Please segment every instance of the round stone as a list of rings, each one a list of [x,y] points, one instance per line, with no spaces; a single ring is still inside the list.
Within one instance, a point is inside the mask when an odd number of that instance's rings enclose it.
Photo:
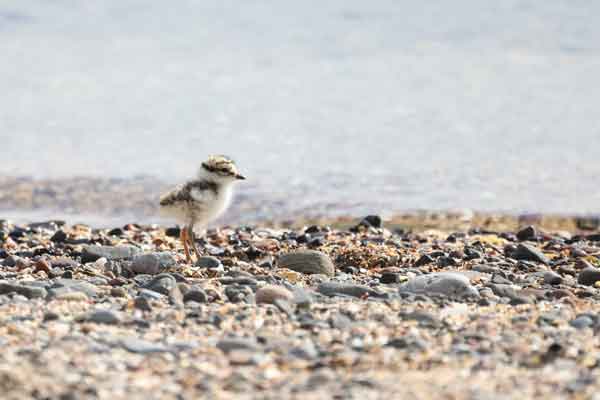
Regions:
[[[325,254],[319,251],[309,250],[301,250],[295,252],[284,254],[280,256],[278,262],[280,267],[306,274],[320,274],[328,276],[334,276],[335,272],[335,268],[330,258]]]
[[[257,290],[255,294],[255,300],[257,304],[264,303],[269,304],[273,304],[277,300],[282,300],[291,302],[293,299],[293,294],[283,286],[267,285]]]

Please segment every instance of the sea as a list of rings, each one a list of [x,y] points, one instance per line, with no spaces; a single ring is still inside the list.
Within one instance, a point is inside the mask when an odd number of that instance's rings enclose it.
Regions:
[[[242,197],[291,211],[314,210],[337,214],[388,213],[409,210],[468,210],[519,213],[600,214],[600,2],[591,0],[416,1],[400,0],[213,0],[114,0],[92,1],[58,0],[0,0],[0,175],[38,179],[68,179],[75,176],[129,179],[148,177],[175,183],[193,175],[208,154],[224,154],[232,157],[249,180],[239,187]]]

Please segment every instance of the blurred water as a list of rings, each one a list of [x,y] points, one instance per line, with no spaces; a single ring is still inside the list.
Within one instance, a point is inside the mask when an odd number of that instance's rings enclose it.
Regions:
[[[93,176],[124,177],[149,174],[172,182],[192,174],[207,153],[224,153],[234,157],[250,180],[245,188],[246,196],[278,202],[283,207],[302,208],[386,210],[468,208],[480,210],[532,211],[574,213],[600,212],[600,2],[579,0],[483,2],[479,0],[441,1],[356,0],[302,1],[281,0],[213,1],[104,0],[100,1],[48,0],[0,0],[0,175],[46,177]]]

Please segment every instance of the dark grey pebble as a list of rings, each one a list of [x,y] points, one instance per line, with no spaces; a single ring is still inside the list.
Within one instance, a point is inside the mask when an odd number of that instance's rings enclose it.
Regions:
[[[366,286],[355,284],[344,283],[334,282],[325,282],[320,284],[317,288],[317,292],[322,294],[326,296],[330,296],[343,295],[355,297],[371,296],[374,297],[383,297],[383,294]]]
[[[145,297],[139,296],[135,298],[134,303],[134,307],[142,311],[148,311],[148,312],[152,311],[152,307],[147,297]]]
[[[67,238],[67,234],[63,231],[58,229],[50,239],[52,242],[57,243],[63,243],[65,242]]]
[[[140,249],[131,245],[115,246],[86,245],[83,249],[82,256],[82,262],[85,263],[93,262],[103,257],[109,260],[120,260],[131,259],[135,256],[140,253]]]
[[[250,339],[240,338],[224,338],[219,341],[216,345],[216,347],[225,353],[228,353],[235,350],[245,350],[254,351],[258,350],[259,347],[255,340]]]
[[[85,281],[61,278],[54,281],[53,285],[49,288],[48,293],[48,297],[54,297],[60,294],[71,292],[82,292],[91,297],[95,297],[98,293],[97,287]]]
[[[48,292],[43,288],[34,286],[17,284],[4,281],[0,281],[0,295],[4,294],[15,293],[23,296],[28,299],[41,298],[45,298]]]
[[[591,286],[595,284],[595,282],[600,281],[600,270],[593,267],[589,267],[584,269],[579,273],[578,278],[578,283],[584,285]]]
[[[230,285],[225,288],[225,294],[229,301],[233,303],[241,303],[239,302],[254,303],[254,295],[252,290],[250,287],[246,286]]]
[[[510,256],[518,260],[524,260],[533,261],[548,265],[550,261],[542,252],[534,246],[524,243],[520,243],[516,248],[516,250]]]
[[[96,310],[88,314],[84,320],[88,322],[92,322],[102,324],[106,324],[113,325],[121,323],[121,317],[117,312],[109,310]]]
[[[390,284],[397,283],[401,282],[401,274],[394,272],[387,272],[383,273],[380,279],[380,282],[384,284]]]
[[[252,286],[256,286],[259,282],[255,279],[247,277],[224,277],[219,279],[219,282],[225,285],[237,285]]]
[[[168,296],[177,286],[177,282],[174,277],[169,274],[164,273],[158,275],[149,282],[144,285],[143,288]]]
[[[218,258],[211,256],[203,256],[198,259],[195,264],[196,267],[203,268],[212,269],[217,268],[221,266],[221,262]]]
[[[535,227],[533,226],[527,226],[519,231],[516,235],[517,239],[521,241],[534,240],[536,240],[538,233]]]
[[[168,252],[155,252],[153,253],[147,253],[135,256],[131,265],[131,269],[134,273],[154,275],[162,272],[172,266],[176,265],[176,261],[172,254]]]
[[[335,273],[335,268],[330,258],[326,254],[319,251],[311,250],[299,250],[299,251],[283,254],[279,257],[278,262],[279,267],[288,269],[305,274],[320,274],[332,277]]]
[[[552,271],[548,271],[544,273],[543,278],[545,284],[556,285],[561,284],[562,282],[562,277],[558,274]]]
[[[588,316],[584,315],[580,316],[569,322],[571,326],[577,329],[581,329],[589,327],[593,327],[594,323],[593,319]]]
[[[208,297],[205,291],[202,289],[198,287],[193,287],[185,293],[183,297],[183,302],[186,303],[192,301],[199,303],[204,303],[208,302]]]

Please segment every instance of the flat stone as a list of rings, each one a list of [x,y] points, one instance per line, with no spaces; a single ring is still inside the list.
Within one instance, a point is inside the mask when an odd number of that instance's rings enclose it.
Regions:
[[[158,275],[144,286],[145,289],[151,290],[168,296],[177,286],[177,282],[174,277],[169,274],[164,273]]]
[[[69,292],[81,292],[85,294],[90,297],[95,297],[98,293],[98,289],[93,285],[87,282],[78,280],[60,278],[60,279],[55,280],[53,285],[49,288],[48,293],[48,297],[50,298]]]
[[[168,268],[177,264],[176,260],[170,252],[154,252],[152,253],[147,253],[135,256],[131,266],[131,271],[136,273],[143,274],[155,275],[164,271]]]
[[[192,287],[184,294],[183,298],[183,302],[186,303],[191,301],[199,303],[207,303],[208,301],[208,297],[205,291],[199,287]]]
[[[548,265],[550,261],[543,253],[543,252],[535,247],[535,246],[523,243],[520,243],[514,252],[511,256],[518,260],[524,260],[537,262]]]
[[[170,349],[164,345],[160,343],[155,343],[132,337],[133,338],[125,338],[120,340],[121,346],[126,350],[133,353],[142,354],[162,353],[171,351]]]
[[[366,286],[356,284],[352,284],[335,282],[325,282],[320,284],[317,288],[317,292],[322,294],[326,296],[331,296],[342,295],[360,298],[369,296],[378,298],[383,296],[381,293]]]
[[[545,284],[556,285],[561,284],[562,282],[562,277],[558,274],[552,271],[549,271],[544,273],[543,278]]]
[[[593,327],[594,323],[593,319],[589,316],[583,315],[584,316],[579,316],[570,322],[569,324],[573,327],[577,329],[583,329],[589,327]]]
[[[121,318],[119,314],[114,311],[108,310],[95,310],[86,316],[84,320],[88,322],[103,324],[113,325],[117,324],[121,322]]]
[[[592,267],[587,267],[580,272],[578,276],[578,283],[584,285],[591,286],[595,284],[595,282],[600,281],[600,270],[596,268]]]
[[[41,298],[45,298],[48,292],[43,288],[34,286],[11,283],[7,281],[0,281],[0,295],[3,294],[15,293],[23,296],[28,299]]]
[[[140,249],[131,245],[115,246],[87,245],[83,246],[82,261],[84,263],[94,262],[103,257],[109,260],[120,260],[131,259],[140,253]]]
[[[258,344],[254,340],[242,338],[225,338],[220,340],[216,345],[216,347],[225,353],[228,353],[235,350],[244,350],[255,351],[259,349]]]
[[[266,285],[257,290],[255,294],[255,300],[257,304],[265,303],[266,304],[274,304],[275,300],[282,300],[290,302],[293,300],[293,294],[283,286],[270,285]]]
[[[332,277],[335,273],[335,268],[330,258],[325,254],[321,252],[313,250],[300,250],[295,252],[283,254],[279,257],[278,262],[279,267],[306,274],[320,274]]]
[[[203,268],[212,269],[217,268],[221,266],[221,262],[218,258],[211,256],[203,256],[198,259],[195,264],[196,267]]]
[[[474,297],[478,298],[479,294],[475,287],[471,285],[469,279],[465,276],[457,273],[447,272],[442,272],[418,276],[410,280],[399,288],[399,293],[408,293],[430,295],[439,295],[462,298],[465,297]]]

